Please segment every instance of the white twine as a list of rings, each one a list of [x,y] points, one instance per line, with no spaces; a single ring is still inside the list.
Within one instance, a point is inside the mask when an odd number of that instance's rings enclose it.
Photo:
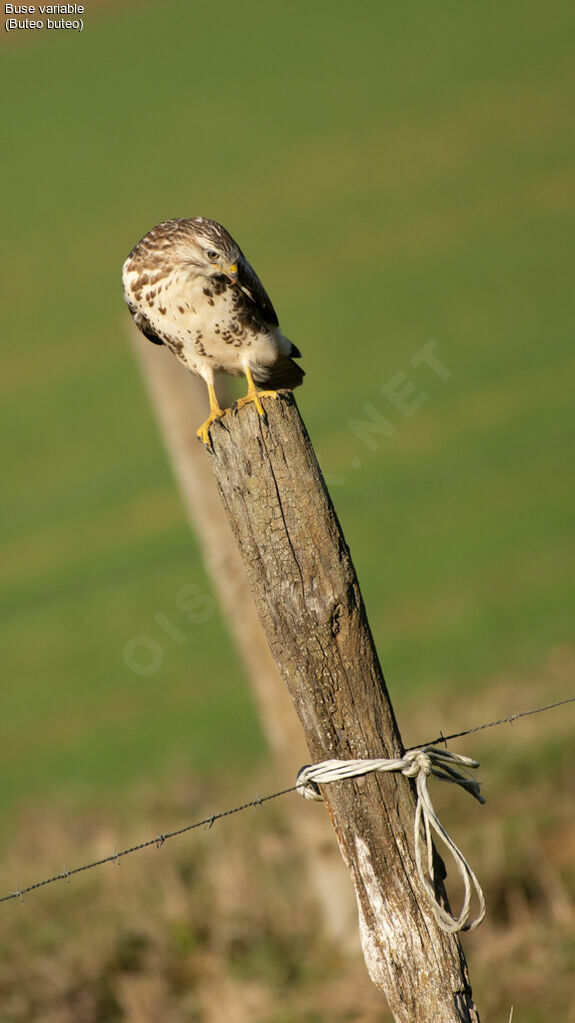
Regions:
[[[469,770],[479,767],[479,763],[473,759],[431,746],[407,751],[401,759],[328,760],[302,768],[297,777],[297,790],[304,798],[318,800],[323,799],[318,785],[375,772],[398,772],[415,779],[417,799],[414,823],[414,842],[417,873],[429,899],[432,910],[440,927],[447,932],[472,931],[482,922],[486,911],[484,895],[477,878],[461,852],[441,825],[430,798],[427,780],[429,776],[458,785],[465,789],[481,803],[486,802],[480,793],[479,783],[470,776]],[[433,862],[433,832],[443,841],[456,865],[464,885],[464,901],[459,915],[455,916],[448,912],[438,899],[435,886]],[[479,904],[479,913],[473,920],[469,921],[472,892],[475,891]]]

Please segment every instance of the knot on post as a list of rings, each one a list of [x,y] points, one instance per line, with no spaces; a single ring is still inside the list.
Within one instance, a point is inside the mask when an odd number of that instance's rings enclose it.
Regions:
[[[404,759],[410,763],[402,770],[402,774],[407,777],[414,778],[418,776],[421,771],[427,776],[431,773],[432,767],[431,759],[428,753],[423,749],[417,749],[406,752]]]
[[[471,758],[431,746],[406,751],[401,759],[384,759],[330,760],[303,767],[297,775],[296,790],[302,797],[320,801],[322,797],[319,785],[372,773],[401,772],[404,776],[415,780],[417,796],[414,824],[414,848],[417,871],[439,926],[448,933],[472,930],[480,924],[486,913],[485,901],[480,884],[465,858],[441,824],[432,803],[428,788],[428,777],[460,785],[481,803],[486,802],[480,793],[479,784],[468,772],[479,767],[479,763]],[[452,915],[439,900],[436,892],[433,859],[433,831],[442,840],[456,865],[464,885],[464,900],[459,916]],[[479,904],[479,912],[473,920],[469,920],[472,895],[475,890]]]

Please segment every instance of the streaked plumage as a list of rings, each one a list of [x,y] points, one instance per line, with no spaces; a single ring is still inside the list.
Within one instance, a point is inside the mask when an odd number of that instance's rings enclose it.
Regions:
[[[249,393],[238,404],[254,401],[261,415],[263,410],[256,384],[267,389],[294,388],[302,382],[304,371],[292,359],[301,353],[281,332],[275,310],[257,275],[234,240],[219,223],[199,216],[192,219],[176,219],[162,222],[145,235],[132,251],[123,265],[124,295],[136,325],[151,342],[165,345],[193,372],[201,376],[207,384],[210,403],[210,415],[197,434],[208,444],[210,424],[226,412],[219,407],[214,389],[214,374],[219,371],[234,375],[246,375]]]

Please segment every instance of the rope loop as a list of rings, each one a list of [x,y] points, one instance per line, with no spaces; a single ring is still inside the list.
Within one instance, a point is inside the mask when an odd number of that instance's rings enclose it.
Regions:
[[[474,930],[484,918],[486,909],[484,896],[478,880],[465,858],[443,827],[435,811],[428,789],[429,777],[459,785],[481,803],[486,802],[480,793],[479,783],[471,777],[470,771],[479,767],[479,763],[471,758],[432,746],[407,750],[401,759],[388,759],[329,760],[303,767],[297,775],[296,791],[304,798],[322,801],[320,785],[373,773],[399,772],[415,781],[417,797],[414,821],[414,849],[417,872],[439,926],[446,932],[453,933]],[[456,917],[448,911],[438,897],[435,884],[433,835],[442,841],[456,866],[464,885],[464,901],[460,912]],[[471,902],[474,891],[479,904],[478,915],[470,921]]]

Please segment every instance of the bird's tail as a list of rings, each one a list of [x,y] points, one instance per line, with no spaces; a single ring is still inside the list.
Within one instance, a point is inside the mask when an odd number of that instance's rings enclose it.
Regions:
[[[275,363],[271,366],[258,365],[252,368],[252,373],[255,384],[259,387],[275,390],[283,388],[293,389],[301,384],[305,374],[302,368],[290,357],[280,353]]]

